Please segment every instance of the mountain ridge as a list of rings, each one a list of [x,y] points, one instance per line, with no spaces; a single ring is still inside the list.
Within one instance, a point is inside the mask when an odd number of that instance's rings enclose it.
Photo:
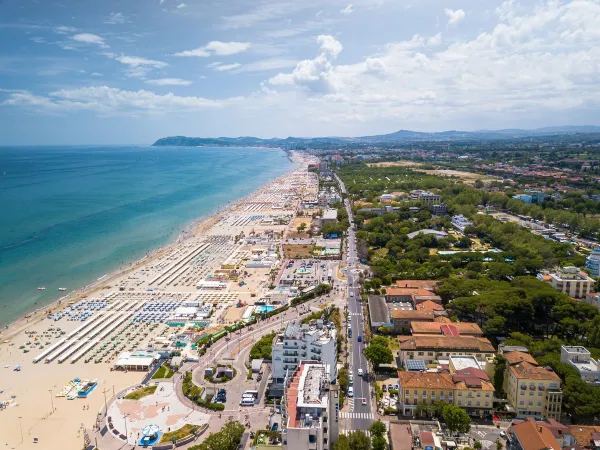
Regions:
[[[387,134],[353,137],[332,136],[328,137],[312,137],[260,138],[251,136],[229,137],[200,137],[172,136],[158,139],[152,146],[245,146],[268,147],[319,146],[325,145],[372,144],[395,144],[413,142],[435,141],[444,142],[469,141],[490,141],[506,139],[521,139],[531,137],[537,138],[547,136],[600,134],[600,126],[585,125],[583,126],[557,126],[532,129],[509,129],[468,131],[452,130],[433,132],[422,132],[403,129]]]

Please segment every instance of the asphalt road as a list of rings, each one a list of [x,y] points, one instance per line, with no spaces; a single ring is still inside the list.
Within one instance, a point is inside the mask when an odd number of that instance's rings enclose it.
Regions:
[[[353,380],[354,399],[350,403],[351,407],[348,419],[351,420],[351,430],[368,430],[374,418],[371,407],[371,391],[369,382],[365,380],[365,375],[369,373],[369,367],[366,359],[363,354],[365,342],[358,342],[358,336],[363,336],[366,323],[362,311],[362,305],[360,301],[360,280],[358,274],[353,272],[359,262],[356,247],[355,232],[352,225],[348,231],[346,260],[347,266],[348,290],[347,302],[350,322],[352,327],[352,336],[349,340],[351,347],[350,363]],[[345,205],[351,224],[353,221],[353,217],[350,202],[346,199]],[[342,181],[338,178],[342,192],[347,193]],[[359,369],[363,371],[363,378],[358,375]],[[362,399],[366,399],[364,406]]]

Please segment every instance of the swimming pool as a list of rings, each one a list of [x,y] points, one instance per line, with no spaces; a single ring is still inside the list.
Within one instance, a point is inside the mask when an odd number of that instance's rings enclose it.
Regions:
[[[257,306],[256,311],[257,314],[267,313],[273,311],[275,308],[275,306],[269,305],[260,305],[262,306]]]

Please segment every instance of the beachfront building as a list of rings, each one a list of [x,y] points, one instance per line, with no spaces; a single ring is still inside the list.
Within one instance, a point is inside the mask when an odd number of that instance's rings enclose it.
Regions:
[[[461,214],[462,215],[454,215],[451,222],[453,226],[459,230],[459,231],[464,233],[465,228],[472,226],[473,226],[473,222],[470,221]]]
[[[321,320],[317,320],[314,325],[302,325],[296,322],[289,323],[284,331],[275,336],[272,348],[272,376],[275,383],[282,383],[287,375],[294,373],[301,361],[308,359],[325,363],[331,368],[329,372],[330,382],[335,382],[337,375],[337,356],[336,351],[337,339],[335,326],[331,324],[326,324]]]
[[[577,267],[573,266],[567,266],[560,269],[555,273],[550,273],[549,276],[552,287],[561,292],[565,293],[571,297],[576,298],[582,298],[586,297],[587,293],[592,292],[594,287],[595,281]]]
[[[282,402],[282,450],[329,450],[338,439],[339,433],[339,386],[331,383],[330,365],[315,361],[302,361],[286,380],[285,393]]]
[[[591,272],[591,276],[598,277],[600,276],[600,247],[596,247],[588,257],[587,256],[585,267]]]
[[[565,363],[576,369],[579,373],[583,381],[584,381],[592,385],[600,385],[600,367],[598,361],[591,357],[591,352],[582,346],[561,346],[561,362]]]
[[[531,354],[516,351],[503,354],[507,367],[505,371],[504,382],[504,389],[509,404],[514,410],[518,418],[525,418],[532,417],[538,419],[552,418],[559,421],[562,404],[562,392],[560,388],[561,380],[555,372],[539,365]]]
[[[442,336],[417,335],[408,337],[404,336],[399,336],[399,350],[400,362],[403,366],[407,360],[416,359],[425,361],[425,364],[436,364],[441,360],[448,360],[451,355],[472,355],[481,363],[486,363],[488,359],[493,357],[495,352],[494,348],[488,339],[479,337],[467,336]]]
[[[119,356],[114,366],[116,370],[139,371],[148,371],[160,357],[158,353],[154,353],[145,351],[137,351],[135,352],[122,352]]]

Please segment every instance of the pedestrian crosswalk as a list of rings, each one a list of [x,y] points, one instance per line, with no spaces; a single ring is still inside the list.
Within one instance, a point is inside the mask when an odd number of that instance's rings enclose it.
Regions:
[[[365,413],[345,412],[340,412],[340,418],[345,419],[345,418],[356,419],[369,419],[373,420],[374,418],[374,414],[370,413]]]
[[[348,435],[352,432],[357,430],[340,430],[339,433],[341,434]],[[362,431],[367,435],[365,436],[370,437],[370,431],[368,430],[360,430]]]
[[[351,313],[348,315],[353,316],[362,316],[362,314],[360,313]]]

